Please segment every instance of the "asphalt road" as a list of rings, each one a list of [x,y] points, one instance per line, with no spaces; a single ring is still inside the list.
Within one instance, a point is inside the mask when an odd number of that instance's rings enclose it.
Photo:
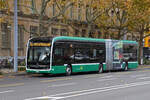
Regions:
[[[94,73],[80,73],[69,76],[61,75],[49,76],[45,76],[36,74],[26,75],[26,74],[14,76],[9,76],[2,78],[0,78],[0,100],[150,100],[150,71],[149,67],[144,69],[136,69],[124,72],[125,71],[108,72],[100,74]]]

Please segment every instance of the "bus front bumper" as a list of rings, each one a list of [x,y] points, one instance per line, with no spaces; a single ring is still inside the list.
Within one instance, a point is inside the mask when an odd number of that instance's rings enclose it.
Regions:
[[[49,70],[33,70],[27,69],[26,71],[27,73],[31,73],[35,74],[33,73],[38,74],[47,74],[52,72]]]

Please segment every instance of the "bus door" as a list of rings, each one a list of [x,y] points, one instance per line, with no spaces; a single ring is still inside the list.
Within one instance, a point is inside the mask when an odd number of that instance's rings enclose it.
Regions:
[[[113,65],[113,69],[122,69],[123,65],[123,45],[122,41],[116,40],[112,40],[112,58],[113,56],[112,61]]]
[[[106,41],[106,70],[108,70],[108,71],[113,69],[113,57],[112,44],[112,40],[108,39]]]

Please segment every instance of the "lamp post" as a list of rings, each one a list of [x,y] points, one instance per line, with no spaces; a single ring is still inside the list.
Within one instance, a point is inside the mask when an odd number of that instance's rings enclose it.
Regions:
[[[17,15],[18,17],[17,12],[17,0],[14,0],[14,72],[17,72],[18,70],[18,20]]]

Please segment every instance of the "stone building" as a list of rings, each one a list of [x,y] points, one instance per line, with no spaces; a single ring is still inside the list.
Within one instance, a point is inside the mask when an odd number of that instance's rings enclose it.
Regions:
[[[40,6],[42,2],[42,0],[18,0],[18,55],[21,56],[25,56],[26,52],[26,45],[29,38],[34,37],[34,34],[38,32],[38,15],[34,13],[35,12],[31,9],[27,7],[30,6],[32,7],[33,5],[32,1],[36,1],[34,4],[35,7],[36,5],[37,10],[40,11]],[[85,37],[87,33],[87,24],[85,20],[85,8],[80,8],[80,7],[76,5],[77,6],[72,6],[67,9],[66,11],[67,21],[70,21],[75,26],[77,26],[77,29],[74,29],[69,25],[63,22],[65,21],[63,20],[60,15],[47,29],[46,34],[43,36],[80,36]],[[0,57],[7,56],[13,56],[14,51],[14,26],[13,22],[14,16],[13,18],[14,12],[14,0],[0,0],[0,6],[1,4],[0,13]],[[57,8],[55,3],[51,4],[50,2],[46,8],[45,12],[47,16],[43,16],[48,19],[56,15],[59,13],[58,8]],[[83,32],[82,33],[82,34],[79,33]],[[81,0],[76,0],[79,1]]]
[[[72,36],[85,37],[89,37],[89,36],[88,27],[88,21],[85,19],[87,18],[86,11],[86,7],[89,7],[89,1],[91,0],[57,0],[58,2],[61,6],[60,7],[67,5],[71,2],[76,2],[76,4],[74,5],[70,5],[63,14],[64,16],[61,15],[54,20],[50,22],[53,22],[47,27],[43,27],[43,30],[46,30],[43,36]],[[41,11],[42,1],[45,1],[43,0],[18,0],[18,55],[21,56],[25,56],[26,52],[26,47],[28,39],[35,36],[38,32],[39,22],[39,17],[37,13],[35,12],[39,12]],[[14,26],[13,22],[14,16],[14,0],[0,0],[0,57],[7,56],[13,56],[14,52]],[[45,12],[44,10],[43,22],[45,23],[50,19],[56,16],[60,13],[58,5],[54,2],[49,2],[46,7]],[[114,34],[104,34],[96,25],[92,25],[91,27],[93,31],[92,32],[92,36],[90,36],[90,37],[99,38],[110,38],[110,35],[116,35]],[[95,7],[93,7],[91,11],[95,12],[94,11]],[[63,2],[67,1],[64,5],[63,4],[62,6]],[[56,1],[54,0],[49,0],[52,1]],[[98,0],[97,3],[94,4],[98,4]],[[34,9],[32,8],[36,8],[36,10]],[[83,1],[85,2],[80,2]]]

